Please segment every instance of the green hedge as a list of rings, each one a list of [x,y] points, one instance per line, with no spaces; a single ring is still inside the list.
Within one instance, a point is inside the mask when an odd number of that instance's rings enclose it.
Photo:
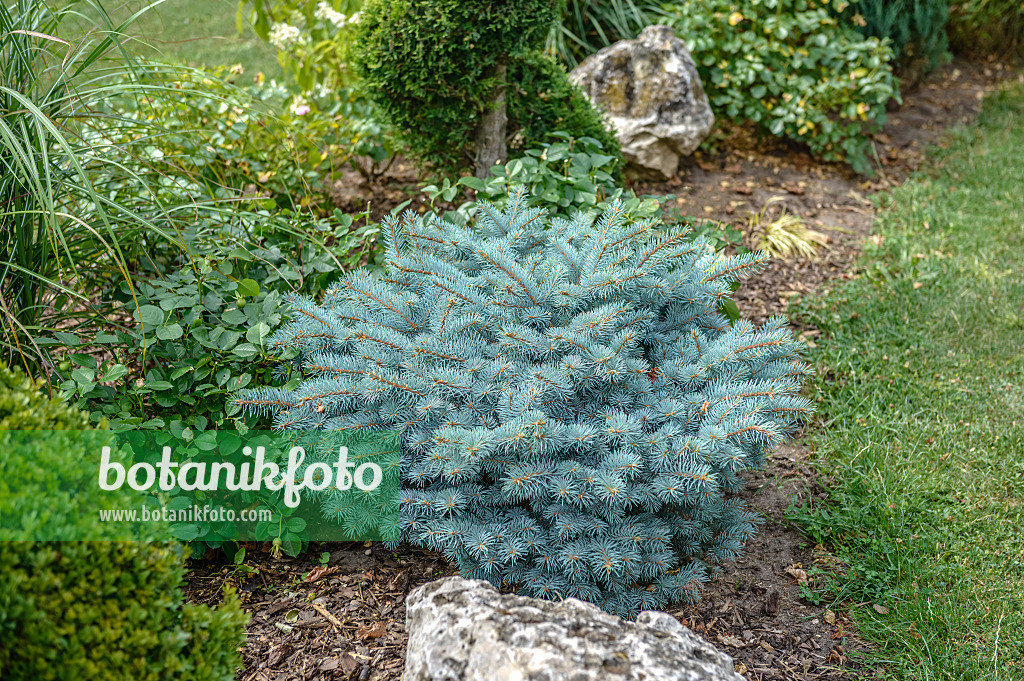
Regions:
[[[220,608],[183,604],[183,550],[179,544],[140,542],[42,542],[4,541],[0,546],[0,679],[119,681],[230,681],[240,661],[237,649],[244,641],[243,628],[248,618],[231,593]],[[49,514],[72,532],[76,525],[97,522],[97,508],[132,507],[139,503],[126,492],[121,499],[100,490],[75,493],[56,487],[62,473],[87,465],[81,437],[67,436],[67,447],[40,447],[31,466],[12,465],[10,441],[17,435],[12,430],[88,430],[88,419],[81,413],[46,398],[29,379],[0,365],[0,506],[0,515]]]

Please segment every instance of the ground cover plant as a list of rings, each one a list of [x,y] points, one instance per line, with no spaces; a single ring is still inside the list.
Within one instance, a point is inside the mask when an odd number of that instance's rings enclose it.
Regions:
[[[887,678],[924,679],[1018,678],[1024,668],[1024,583],[1019,567],[1024,557],[1020,531],[1024,520],[1019,491],[1024,478],[1024,361],[1019,340],[1024,336],[1024,234],[1021,230],[1024,203],[1018,190],[1024,178],[1016,151],[1024,141],[1024,92],[1018,89],[988,99],[978,128],[958,131],[947,150],[934,151],[933,169],[886,195],[884,216],[865,255],[860,276],[821,299],[803,301],[796,315],[823,332],[811,357],[819,377],[812,385],[826,429],[815,438],[833,482],[827,503],[794,509],[793,515],[813,540],[829,544],[843,564],[830,581],[836,600],[862,605],[851,610],[861,632],[879,645],[877,657],[888,661]]]
[[[263,82],[250,84],[227,68],[209,71],[163,68],[160,74],[162,87],[143,98],[113,94],[104,105],[107,112],[137,124],[126,129],[96,125],[98,131],[127,146],[136,159],[143,159],[146,167],[165,178],[164,184],[195,197],[237,200],[241,195],[272,198],[279,208],[325,215],[332,211],[325,194],[329,184],[349,166],[373,181],[380,165],[394,156],[390,141],[378,122],[371,103],[354,88],[340,88],[324,96],[297,93],[278,83]]]
[[[797,394],[806,369],[783,318],[757,329],[743,320],[732,326],[717,310],[734,282],[764,262],[761,253],[721,257],[705,238],[689,239],[686,227],[662,232],[653,221],[628,222],[621,206],[612,204],[596,222],[585,214],[548,222],[540,209],[526,207],[521,189],[511,194],[503,211],[482,202],[475,227],[410,216],[386,224],[386,279],[376,280],[359,271],[346,275],[321,301],[293,298],[294,319],[270,340],[275,347],[300,350],[305,379],[295,390],[265,388],[241,394],[238,404],[273,418],[276,428],[307,430],[399,429],[402,439],[403,539],[442,552],[469,576],[545,598],[578,597],[625,616],[670,602],[695,599],[709,563],[736,557],[757,520],[726,494],[742,485],[737,473],[758,464],[810,409]]]
[[[105,293],[115,313],[98,333],[93,325],[56,332],[50,343],[40,340],[58,362],[57,384],[63,397],[89,413],[94,422],[107,419],[114,428],[168,429],[176,435],[215,429],[248,430],[253,424],[227,402],[229,395],[252,382],[267,382],[279,373],[277,362],[271,361],[268,338],[281,322],[280,306],[285,293],[317,295],[325,290],[339,268],[357,266],[368,251],[365,230],[348,231],[352,218],[311,223],[308,219],[287,220],[258,214],[239,216],[234,226],[207,222],[182,233],[186,251],[157,254],[153,268],[141,268],[132,290],[125,282]]]
[[[579,211],[595,214],[602,212],[614,201],[620,201],[625,212],[633,218],[662,217],[660,197],[638,197],[630,190],[618,185],[617,179],[622,165],[621,157],[606,153],[598,140],[587,137],[576,139],[564,132],[553,132],[548,135],[554,141],[540,144],[507,163],[492,167],[489,175],[482,179],[466,175],[453,182],[446,177],[441,183],[424,186],[423,190],[432,201],[440,199],[451,203],[463,186],[475,192],[472,200],[464,202],[456,210],[444,212],[443,218],[463,225],[475,215],[481,200],[489,201],[502,208],[512,188],[522,188],[525,193],[524,198],[528,205],[545,208],[550,216],[570,217]]]
[[[848,161],[860,172],[868,170],[869,134],[885,122],[885,105],[900,93],[892,72],[893,46],[905,55],[908,69],[918,74],[940,61],[944,57],[946,1],[922,0],[909,3],[848,2],[844,0],[786,2],[765,0],[664,3],[617,0],[608,3],[568,2],[561,20],[548,37],[548,47],[570,66],[617,40],[636,37],[646,24],[670,23],[692,52],[716,117],[740,124],[751,121],[767,134],[802,142],[823,159]]]

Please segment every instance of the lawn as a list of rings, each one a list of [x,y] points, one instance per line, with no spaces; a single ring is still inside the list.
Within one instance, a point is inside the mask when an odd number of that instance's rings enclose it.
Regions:
[[[819,404],[817,447],[834,482],[827,505],[795,510],[794,516],[813,540],[828,544],[844,564],[830,580],[835,599],[848,605],[862,635],[878,643],[877,659],[889,661],[887,676],[910,679],[1024,679],[1024,297],[1024,168],[1018,151],[1024,146],[1024,89],[990,97],[978,126],[954,132],[945,148],[934,151],[932,169],[887,194],[857,278],[799,306],[796,317],[822,330],[822,337],[811,356],[818,373],[811,392]]]
[[[248,21],[243,21],[241,34],[237,23],[237,3],[230,0],[166,0],[156,3],[139,0],[122,0],[121,2],[103,5],[114,21],[124,21],[137,11],[150,7],[127,31],[147,46],[138,50],[141,54],[165,60],[185,62],[190,65],[211,68],[241,64],[247,74],[263,73],[269,78],[282,78],[283,72],[277,60],[276,50],[257,36]],[[67,23],[68,35],[58,36],[70,40],[78,37],[85,22]],[[82,1],[73,0],[80,12],[96,18],[99,12]],[[58,7],[70,4],[69,0],[57,0]]]

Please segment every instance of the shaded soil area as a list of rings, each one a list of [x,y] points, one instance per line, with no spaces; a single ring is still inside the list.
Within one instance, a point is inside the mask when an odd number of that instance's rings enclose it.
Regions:
[[[823,246],[816,257],[776,260],[734,294],[742,314],[758,323],[787,309],[789,299],[823,290],[835,280],[857,276],[849,268],[870,232],[875,213],[870,195],[899,182],[924,163],[923,149],[949,127],[970,120],[979,110],[982,96],[1012,74],[999,64],[954,63],[934,74],[891,113],[884,131],[874,137],[879,171],[872,180],[856,175],[843,165],[818,163],[801,150],[776,141],[759,139],[744,128],[732,132],[716,155],[701,152],[685,161],[677,177],[666,183],[634,185],[640,194],[675,194],[678,213],[738,225],[750,247],[758,246],[751,217],[770,203],[769,218],[785,209],[822,235]],[[404,597],[416,586],[456,571],[439,555],[405,546],[391,552],[380,545],[348,544],[311,545],[309,552],[297,558],[277,558],[255,543],[242,566],[195,560],[187,588],[189,601],[218,602],[225,584],[235,585],[251,617],[240,681],[388,680],[401,678],[406,646]],[[668,608],[683,623],[734,657],[737,671],[753,681],[857,678],[866,644],[851,634],[850,612],[829,610],[806,599],[814,588],[812,567],[825,573],[841,569],[822,547],[812,546],[785,522],[785,511],[794,501],[824,495],[827,482],[816,477],[807,449],[798,445],[778,448],[764,470],[747,473],[742,497],[766,518],[760,533],[747,547],[747,553],[710,582],[700,603]],[[423,202],[415,194],[417,176],[411,165],[399,163],[377,184],[346,180],[332,188],[332,199],[344,210],[363,210],[369,202],[375,219],[412,196],[414,210]],[[804,337],[813,343],[815,329],[803,329]]]
[[[867,645],[845,630],[851,625],[846,614],[814,605],[803,597],[815,588],[812,567],[826,573],[839,568],[821,547],[814,547],[786,523],[785,514],[791,504],[804,502],[809,495],[825,498],[825,490],[811,468],[806,448],[784,445],[771,454],[765,470],[744,473],[747,483],[740,496],[764,516],[764,523],[755,538],[748,543],[743,557],[724,567],[724,572],[710,583],[700,602],[667,610],[682,622],[733,657],[737,671],[753,681],[794,681],[854,678]]]
[[[349,543],[312,545],[308,553],[296,558],[276,558],[252,544],[243,567],[197,564],[185,591],[190,601],[212,603],[220,601],[224,584],[236,585],[244,608],[253,616],[247,629],[248,641],[243,651],[244,666],[237,677],[240,681],[318,681],[332,679],[388,680],[402,677],[407,637],[405,631],[405,596],[419,585],[456,572],[441,555],[405,546],[390,552],[380,544]],[[324,553],[330,554],[325,563],[321,561]]]

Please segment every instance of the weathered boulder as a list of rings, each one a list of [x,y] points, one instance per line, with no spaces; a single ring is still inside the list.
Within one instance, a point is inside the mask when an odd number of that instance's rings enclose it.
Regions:
[[[665,612],[643,612],[634,624],[607,614],[594,605],[573,599],[555,602],[498,593],[488,582],[451,577],[428,583],[412,592],[407,599],[407,619],[408,645],[404,681],[640,681],[744,681],[734,670],[731,658],[698,637]]]
[[[676,174],[680,156],[690,155],[712,130],[714,117],[688,48],[674,33],[670,26],[646,27],[638,38],[618,42],[585,59],[570,75],[570,79],[578,85],[593,104],[606,112],[622,145],[629,172],[634,176],[667,179]]]

